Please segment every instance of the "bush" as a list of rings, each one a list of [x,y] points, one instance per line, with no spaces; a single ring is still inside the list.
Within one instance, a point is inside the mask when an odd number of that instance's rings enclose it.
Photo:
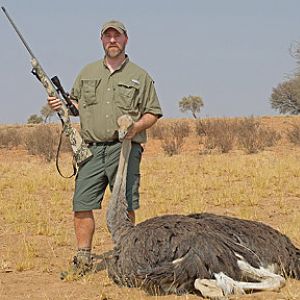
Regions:
[[[12,148],[21,145],[23,142],[22,137],[20,133],[17,128],[4,128],[0,130],[0,148]]]
[[[147,132],[149,137],[153,139],[155,139],[162,140],[166,134],[166,126],[163,122],[159,121],[158,122],[154,124],[151,128],[149,128]]]
[[[33,129],[33,131],[28,134],[26,138],[25,143],[26,148],[30,154],[35,155],[39,155],[43,157],[49,162],[54,158],[55,154],[55,150],[54,150],[56,142],[58,141],[58,134],[57,130],[53,130],[53,129],[46,125],[39,125]]]
[[[289,130],[288,129],[287,136],[288,141],[295,145],[299,146],[300,144],[300,125],[292,124],[293,128]]]
[[[261,138],[263,141],[265,147],[270,147],[275,146],[280,139],[281,139],[281,135],[275,130],[267,128],[262,128],[261,131]]]
[[[162,148],[165,153],[170,156],[174,155],[179,154],[181,153],[184,142],[184,138],[188,136],[190,131],[189,125],[186,123],[172,123],[170,124],[164,128],[164,136],[162,140]]]
[[[162,142],[162,148],[165,154],[166,154],[169,156],[177,155],[181,153],[183,144],[183,139],[181,138],[176,138],[166,137]]]
[[[162,121],[159,120],[158,122],[154,124],[151,128],[148,129],[148,137],[154,139],[162,140],[166,138],[166,136],[170,135],[171,130],[180,131],[182,132],[177,134],[181,134],[184,137],[188,137],[191,131],[188,123],[184,121],[180,121],[180,125],[177,126],[178,128],[171,129],[170,127],[176,127],[174,121],[170,121],[166,122],[166,120],[162,120]]]
[[[275,130],[264,128],[261,124],[259,120],[252,117],[248,117],[250,118],[245,118],[239,121],[238,130],[238,140],[240,145],[245,149],[248,154],[255,153],[263,150],[267,147],[274,146],[280,138],[280,136]]]
[[[43,118],[42,117],[35,114],[34,114],[30,116],[27,121],[27,124],[39,124],[43,122]]]
[[[233,120],[225,119],[220,119],[214,120],[208,119],[204,121],[200,120],[196,123],[196,132],[202,139],[203,146],[204,148],[203,152],[208,154],[211,150],[216,149],[220,150],[223,153],[227,153],[233,149],[236,138],[236,124]]]

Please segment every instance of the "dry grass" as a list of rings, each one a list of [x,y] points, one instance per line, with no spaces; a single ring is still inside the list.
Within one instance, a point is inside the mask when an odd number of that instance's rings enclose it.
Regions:
[[[119,288],[110,281],[105,271],[86,277],[79,281],[63,282],[59,281],[59,272],[65,269],[74,252],[75,242],[73,231],[71,204],[74,182],[60,178],[55,169],[54,163],[48,164],[43,159],[27,154],[24,150],[2,150],[0,155],[0,299],[100,299],[134,299],[191,300],[200,298],[192,295],[155,297],[148,296],[138,289]],[[198,151],[199,142],[195,137],[189,136],[180,155],[168,157],[159,148],[156,140],[150,140],[146,147],[142,164],[141,207],[137,214],[137,222],[159,215],[179,213],[188,213],[205,211],[262,221],[273,226],[289,236],[296,245],[300,246],[300,150],[286,143],[251,156],[239,151],[223,154],[200,155]],[[112,245],[105,225],[104,214],[109,196],[108,192],[104,201],[104,212],[96,212],[97,227],[94,244],[94,253],[99,254],[111,249]],[[288,280],[287,286],[278,293],[265,292],[239,298],[240,299],[300,299],[300,282]],[[289,121],[283,118],[280,122],[271,118],[267,124],[282,129]],[[65,168],[71,167],[70,159]]]

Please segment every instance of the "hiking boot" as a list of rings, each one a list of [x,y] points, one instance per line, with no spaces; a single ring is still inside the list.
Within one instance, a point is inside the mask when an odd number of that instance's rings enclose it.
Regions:
[[[93,267],[93,261],[92,257],[83,255],[78,255],[77,253],[77,255],[73,257],[73,260],[70,266],[68,271],[61,272],[60,277],[62,280],[67,279],[78,279],[83,276],[91,273],[95,272],[94,268]]]

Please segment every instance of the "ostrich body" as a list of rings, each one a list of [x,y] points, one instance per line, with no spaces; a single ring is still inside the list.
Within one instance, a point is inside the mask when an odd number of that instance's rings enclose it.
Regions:
[[[123,140],[122,148],[117,176],[107,213],[107,224],[115,244],[113,252],[107,263],[109,277],[118,284],[130,287],[140,287],[150,294],[189,293],[197,293],[203,296],[218,299],[233,293],[243,293],[249,290],[277,289],[284,285],[285,280],[281,275],[300,279],[300,252],[285,235],[263,223],[205,213],[186,215],[168,215],[152,218],[134,226],[130,221],[127,215],[127,206],[125,194],[126,186],[127,163],[131,145],[131,140]],[[127,116],[118,121],[123,133],[132,122]]]

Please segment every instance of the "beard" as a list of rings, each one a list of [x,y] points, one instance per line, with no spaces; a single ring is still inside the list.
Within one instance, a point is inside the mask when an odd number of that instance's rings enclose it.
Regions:
[[[105,53],[107,57],[111,58],[115,58],[121,55],[125,50],[125,45],[122,45],[124,46],[117,44],[119,45],[113,45],[113,46],[111,45],[105,48]]]

